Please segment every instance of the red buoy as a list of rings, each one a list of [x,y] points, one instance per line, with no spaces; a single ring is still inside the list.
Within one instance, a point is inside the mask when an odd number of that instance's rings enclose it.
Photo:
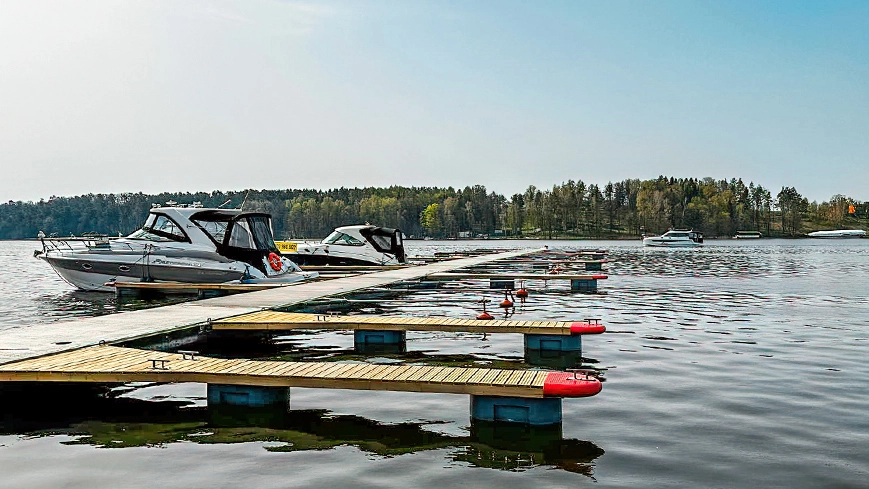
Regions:
[[[595,395],[602,390],[602,384],[597,378],[586,375],[582,376],[566,372],[550,372],[544,380],[543,391],[544,396],[557,397],[586,397]]]
[[[527,298],[529,294],[527,290],[523,288],[521,288],[517,290],[516,295],[518,297],[521,299]]]
[[[478,315],[477,318],[479,320],[492,320],[493,318],[493,316],[489,314],[490,313],[484,311],[484,312]]]

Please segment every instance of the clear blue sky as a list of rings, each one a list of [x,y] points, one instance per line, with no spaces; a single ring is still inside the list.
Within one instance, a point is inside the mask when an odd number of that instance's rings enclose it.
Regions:
[[[0,201],[94,193],[408,185],[435,186],[483,184],[508,196],[532,184],[545,188],[573,178],[593,183],[658,176],[740,178],[767,186],[775,194],[783,185],[794,186],[810,200],[826,200],[836,192],[869,201],[869,1],[496,1],[389,1],[303,2],[262,0],[133,2],[109,0],[35,2],[4,0],[0,12]]]

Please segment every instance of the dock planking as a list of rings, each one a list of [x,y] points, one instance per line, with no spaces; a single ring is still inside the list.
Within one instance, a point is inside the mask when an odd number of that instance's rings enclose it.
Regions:
[[[563,373],[540,370],[511,370],[456,367],[436,367],[420,365],[387,365],[333,362],[289,362],[241,359],[222,359],[103,345],[99,345],[0,365],[0,382],[80,382],[103,383],[148,382],[194,382],[216,384],[274,387],[298,387],[444,393],[527,398],[560,397],[584,397],[594,395],[600,391],[600,382],[592,377],[566,377]]]
[[[506,259],[537,252],[529,249],[463,258],[424,265],[314,282],[304,282],[264,290],[142,310],[124,312],[95,317],[74,319],[28,327],[20,327],[4,330],[0,342],[0,364],[104,343],[112,343],[150,337],[207,323],[209,319],[217,320],[269,308],[284,307],[304,302],[398,282],[420,279],[432,273],[443,272],[476,265],[499,259]]]
[[[210,326],[215,331],[230,330],[281,331],[303,329],[334,330],[432,331],[445,332],[494,333],[512,333],[558,335],[591,334],[604,332],[604,328],[597,319],[588,319],[583,322],[569,321],[539,321],[495,320],[487,321],[441,317],[420,317],[341,315],[330,315],[268,311],[261,311],[239,316],[213,321]]]

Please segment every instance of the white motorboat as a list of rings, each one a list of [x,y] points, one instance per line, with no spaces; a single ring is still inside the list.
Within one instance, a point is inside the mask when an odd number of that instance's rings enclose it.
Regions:
[[[703,238],[702,233],[696,232],[692,230],[670,230],[660,236],[651,236],[642,238],[644,246],[663,247],[696,247],[703,243]]]
[[[736,239],[758,239],[762,237],[762,234],[758,231],[737,231],[733,238]]]
[[[381,227],[366,224],[338,227],[319,243],[298,243],[290,241],[277,242],[284,254],[300,265],[393,265],[406,263],[406,259],[401,230]]]
[[[807,236],[811,238],[861,238],[866,236],[866,231],[862,230],[829,230],[827,231],[818,231],[809,233]]]
[[[43,249],[33,254],[49,263],[63,280],[80,289],[99,291],[113,291],[115,282],[152,281],[156,282],[219,283],[238,281],[244,283],[293,282],[316,278],[317,272],[304,272],[288,258],[281,255],[273,239],[270,214],[243,211],[236,209],[204,208],[200,205],[188,206],[171,204],[171,206],[152,208],[142,228],[126,237],[46,238],[40,233]]]

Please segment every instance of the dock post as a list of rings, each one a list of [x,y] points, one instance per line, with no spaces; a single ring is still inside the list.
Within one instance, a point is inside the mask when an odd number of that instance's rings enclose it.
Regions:
[[[354,330],[354,348],[357,353],[402,353],[406,352],[406,331],[380,330]]]
[[[546,366],[554,368],[567,368],[582,364],[582,335],[546,335],[524,334],[524,342],[525,362],[531,365]]]
[[[598,289],[597,284],[597,279],[571,279],[571,290],[573,291],[587,293],[596,293]]]
[[[470,407],[472,423],[476,421],[503,423],[510,423],[533,426],[543,426],[560,425],[562,421],[562,401],[561,397],[539,398],[526,398],[470,395]]]
[[[270,387],[239,385],[215,384],[207,384],[207,399],[209,405],[226,405],[252,407],[263,407],[284,405],[289,409],[290,391],[289,387]]]

